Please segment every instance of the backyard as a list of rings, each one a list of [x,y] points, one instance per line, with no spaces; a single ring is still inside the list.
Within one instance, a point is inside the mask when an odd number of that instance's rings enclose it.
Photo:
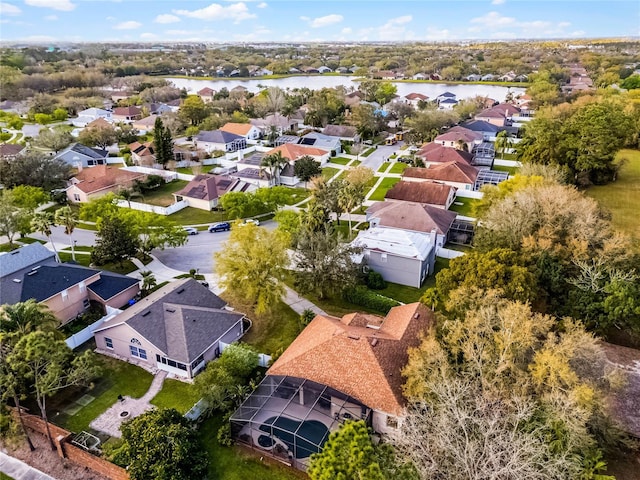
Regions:
[[[453,203],[450,207],[449,210],[453,211],[461,215],[469,217],[474,217],[473,206],[477,203],[477,199],[462,197],[456,197]]]
[[[600,205],[610,211],[612,215],[612,222],[615,228],[632,236],[637,250],[640,250],[640,223],[637,218],[640,210],[640,150],[620,150],[616,158],[617,162],[624,161],[616,181],[605,185],[591,187],[586,190],[586,194],[598,201]]]
[[[172,194],[184,188],[189,182],[182,180],[173,180],[172,182],[164,183],[159,187],[145,193],[140,199],[142,202],[152,205],[166,207],[175,203],[175,198]],[[134,201],[138,201],[138,199],[134,197]]]

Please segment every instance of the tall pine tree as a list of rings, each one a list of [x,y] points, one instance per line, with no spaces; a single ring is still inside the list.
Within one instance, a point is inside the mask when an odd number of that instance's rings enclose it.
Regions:
[[[156,159],[156,162],[164,166],[170,161],[173,160],[173,143],[170,129],[164,126],[161,118],[157,118],[155,121],[154,130],[154,143]]]

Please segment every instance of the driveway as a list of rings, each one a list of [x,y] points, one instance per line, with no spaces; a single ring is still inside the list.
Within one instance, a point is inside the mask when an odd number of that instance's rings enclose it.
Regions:
[[[405,143],[401,141],[395,145],[391,146],[379,145],[375,151],[367,157],[365,158],[360,157],[362,164],[370,168],[375,172],[381,166],[383,162],[387,159],[393,154],[399,151],[401,146]]]

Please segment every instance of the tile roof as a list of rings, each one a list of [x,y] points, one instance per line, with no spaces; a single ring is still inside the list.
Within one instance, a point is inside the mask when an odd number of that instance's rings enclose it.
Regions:
[[[446,235],[451,227],[457,215],[455,212],[423,204],[411,202],[376,202],[366,210],[367,218],[375,218],[379,219],[377,226],[382,227],[402,229],[407,230],[428,233],[435,229],[439,235]]]
[[[451,147],[446,147],[437,143],[426,143],[416,153],[416,155],[429,162],[445,163],[448,162],[464,162],[468,164],[472,161],[473,155],[467,152]]]
[[[421,334],[433,324],[433,313],[419,302],[392,308],[385,318],[362,314],[351,314],[340,318],[318,315],[280,356],[268,371],[268,375],[284,375],[306,379],[334,388],[356,399],[373,409],[401,416],[406,401],[402,395],[402,371],[408,360],[408,349],[419,344]],[[374,328],[366,327],[373,324]]]
[[[456,162],[454,161],[431,166],[430,168],[409,167],[403,173],[403,178],[414,178],[438,181],[446,181],[460,183],[474,184],[478,174],[478,170],[472,166],[465,162]]]
[[[137,179],[142,179],[147,176],[142,173],[128,171],[114,167],[109,167],[103,164],[92,167],[84,168],[73,177],[72,182],[75,187],[88,194],[119,185],[126,185]]]
[[[208,95],[210,96],[215,94],[216,93],[215,90],[214,90],[209,87],[205,87],[200,90],[196,93],[200,96],[204,95]]]
[[[248,123],[236,123],[228,122],[219,129],[237,135],[246,136],[254,126]]]
[[[321,149],[313,147],[309,147],[302,145],[287,143],[285,143],[265,153],[269,155],[279,152],[281,153],[283,157],[289,160],[294,161],[306,155],[313,156],[324,156],[328,154],[328,150]]]
[[[427,181],[423,182],[418,182],[400,181],[393,186],[385,195],[385,199],[392,200],[408,201],[426,204],[446,206],[452,190],[455,195],[456,188],[445,184]]]
[[[198,175],[191,181],[181,190],[173,194],[190,198],[199,199],[210,201],[220,197],[225,193],[233,188],[239,181],[228,176],[222,176],[206,174]]]
[[[245,314],[224,310],[225,302],[194,279],[189,278],[172,282],[146,297],[109,321],[104,323],[98,331],[106,330],[124,322],[172,359],[180,362],[191,363],[239,321],[243,318]]]
[[[413,92],[408,94],[403,98],[406,98],[408,100],[422,100],[424,101],[428,99],[429,97],[420,93],[417,93]]]

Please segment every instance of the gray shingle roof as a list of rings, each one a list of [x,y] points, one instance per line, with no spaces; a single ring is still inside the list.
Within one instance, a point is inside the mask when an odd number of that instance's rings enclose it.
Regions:
[[[24,301],[33,298],[38,302],[45,300],[95,275],[100,274],[100,271],[91,269],[73,267],[62,265],[53,265],[49,266],[43,266],[24,275],[22,281],[22,289],[20,301]]]
[[[199,133],[196,137],[197,141],[213,143],[225,144],[233,142],[235,140],[244,139],[244,137],[239,135],[234,134],[220,130],[216,130],[212,131],[203,131]]]
[[[88,285],[88,289],[96,294],[102,299],[106,301],[134,285],[135,285],[140,281],[134,278],[105,271],[101,271],[100,280]]]
[[[32,265],[54,258],[54,253],[49,250],[39,243],[34,243],[24,246],[11,252],[4,253],[0,253],[0,278]]]

